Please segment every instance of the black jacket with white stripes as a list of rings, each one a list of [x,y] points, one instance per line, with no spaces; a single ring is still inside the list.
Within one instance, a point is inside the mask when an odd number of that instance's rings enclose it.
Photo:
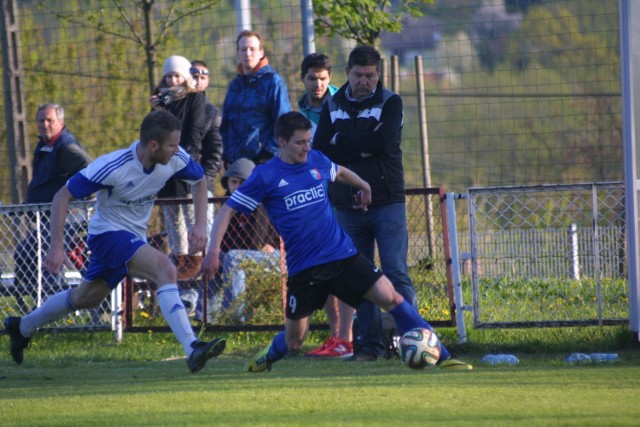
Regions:
[[[401,137],[403,122],[403,107],[401,97],[392,91],[383,88],[379,81],[373,96],[361,101],[351,101],[344,95],[348,85],[347,81],[325,104],[321,113],[319,124],[313,139],[313,148],[322,152],[334,162],[350,169],[370,184],[372,191],[372,206],[405,202],[404,175],[402,160]],[[351,208],[353,204],[353,197],[357,189],[333,182],[330,188],[330,195],[333,206],[341,208]]]

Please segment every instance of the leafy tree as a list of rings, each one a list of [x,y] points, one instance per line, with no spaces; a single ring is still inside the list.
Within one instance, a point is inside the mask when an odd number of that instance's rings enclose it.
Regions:
[[[336,0],[334,1],[314,1],[313,6],[315,19],[314,20],[315,30],[318,35],[338,36],[344,38],[354,40],[359,44],[377,46],[382,31],[394,32],[398,33],[402,31],[403,25],[403,18],[407,15],[418,17],[423,16],[422,7],[433,0],[398,0],[396,8],[391,5],[396,3],[389,0]]]
[[[22,29],[23,61],[28,87],[26,99],[27,103],[29,134],[33,139],[38,133],[33,119],[38,105],[43,102],[58,102],[65,108],[65,122],[90,155],[94,158],[108,150],[119,148],[137,136],[137,123],[132,118],[142,116],[149,109],[144,78],[136,78],[145,72],[141,64],[136,66],[136,53],[126,40],[109,37],[94,37],[94,31],[86,27],[56,26],[54,31],[46,32],[41,15],[33,14],[22,14]],[[81,0],[72,0],[67,5],[77,6]]]
[[[108,0],[116,9],[120,17],[120,21],[113,21],[111,14],[105,14],[106,9],[100,8],[78,11],[60,12],[46,0],[40,0],[38,5],[60,19],[71,23],[95,30],[108,35],[130,41],[143,48],[146,58],[149,88],[149,93],[153,92],[157,79],[156,73],[157,53],[158,47],[167,42],[170,28],[185,18],[200,14],[218,4],[220,0],[204,0],[197,2],[187,2],[176,0],[159,1],[155,0]]]

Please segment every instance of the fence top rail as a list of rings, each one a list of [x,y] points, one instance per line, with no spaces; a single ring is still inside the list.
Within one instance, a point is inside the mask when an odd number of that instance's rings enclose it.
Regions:
[[[15,215],[50,210],[52,203],[36,203],[34,204],[1,205],[0,206],[0,215],[10,216]],[[92,200],[82,200],[74,201],[69,204],[69,209],[80,208],[86,208],[94,206],[96,200],[90,199]]]
[[[512,191],[529,192],[556,191],[582,190],[589,189],[595,186],[598,188],[607,189],[615,189],[624,188],[624,182],[620,181],[615,181],[613,182],[597,182],[587,183],[565,184],[545,184],[533,185],[511,186],[479,187],[470,187],[468,190],[469,194],[479,194],[494,193],[499,191],[514,192]]]
[[[444,187],[431,187],[427,188],[411,188],[405,189],[405,194],[408,195],[416,195],[425,194],[438,195],[444,192]]]
[[[9,216],[29,212],[33,212],[50,210],[52,203],[37,203],[35,204],[26,204],[4,205],[0,205],[0,215],[4,215]],[[439,195],[443,189],[442,187],[431,187],[429,188],[415,188],[405,189],[405,195]],[[193,202],[192,198],[188,197],[184,198],[159,198],[154,201],[154,205],[165,205],[188,204]],[[93,206],[96,202],[94,198],[89,200],[78,200],[70,203],[70,209],[77,208],[85,208]],[[227,196],[210,197],[207,202],[222,204],[228,200]]]

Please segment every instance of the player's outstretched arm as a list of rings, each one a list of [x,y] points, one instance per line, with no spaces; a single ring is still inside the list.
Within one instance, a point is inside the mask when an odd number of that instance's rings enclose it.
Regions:
[[[335,181],[339,183],[351,186],[360,189],[354,197],[354,208],[359,208],[366,211],[368,206],[371,202],[372,198],[371,188],[369,184],[358,176],[356,173],[342,166],[338,166],[338,168]]]
[[[225,204],[224,204],[216,215],[212,227],[210,238],[209,246],[197,275],[202,275],[202,279],[204,283],[208,283],[213,278],[219,267],[220,244],[221,244],[223,237],[227,230],[230,220],[237,211]]]
[[[206,179],[203,178],[191,187],[194,206],[194,218],[195,216],[194,226],[188,231],[189,253],[194,254],[202,251],[206,248],[207,238],[207,220],[206,216],[207,212],[207,201],[208,197],[207,192],[207,186]]]
[[[59,274],[62,266],[65,261],[66,257],[64,249],[64,228],[66,219],[68,212],[69,203],[74,199],[66,185],[58,191],[54,197],[51,210],[50,231],[50,247],[44,261],[44,266],[45,270],[53,274]]]

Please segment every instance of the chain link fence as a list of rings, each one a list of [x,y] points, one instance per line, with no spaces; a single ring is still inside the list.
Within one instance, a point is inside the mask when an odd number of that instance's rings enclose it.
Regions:
[[[628,317],[624,228],[624,189],[621,183],[600,184],[475,188],[469,189],[469,244],[461,234],[461,247],[471,247],[471,269],[464,263],[465,301],[472,300],[474,328],[622,324]],[[184,212],[190,204],[188,199],[157,200],[149,225],[149,243],[170,256],[177,265],[184,303],[196,325],[215,330],[260,330],[281,328],[283,320],[283,300],[286,272],[283,259],[284,251],[278,239],[270,253],[251,247],[252,242],[241,236],[235,242],[238,253],[223,271],[206,287],[194,277],[202,257],[172,252],[163,212],[167,206],[184,207],[167,211]],[[0,315],[24,315],[56,292],[79,284],[90,255],[86,243],[87,223],[92,213],[93,202],[74,202],[65,229],[65,241],[68,258],[61,276],[51,277],[40,267],[48,246],[48,205],[0,206]],[[436,326],[453,325],[456,311],[451,288],[448,229],[442,189],[407,190],[407,215],[409,238],[408,264],[417,292],[421,314]],[[151,284],[139,279],[129,279],[116,291],[118,295],[94,310],[72,313],[67,318],[47,326],[46,331],[64,331],[113,328],[122,319],[125,331],[165,330],[166,326],[159,312]],[[315,314],[313,328],[326,328],[324,312]],[[211,198],[210,212],[216,211],[226,198]]]
[[[71,206],[64,230],[65,247],[67,258],[60,275],[51,275],[42,268],[44,258],[49,247],[49,233],[50,205],[34,205],[4,206],[0,207],[0,313],[4,316],[22,316],[43,303],[49,295],[50,296],[62,290],[77,286],[81,283],[83,273],[87,267],[90,254],[86,242],[89,219],[92,213],[93,202],[74,202]],[[53,331],[75,329],[109,329],[111,325],[111,301],[107,301],[97,308],[89,311],[78,311],[61,320],[47,325],[46,330]]]
[[[241,233],[230,237],[220,273],[206,286],[195,276],[203,256],[181,253],[171,242],[168,223],[188,221],[191,199],[158,199],[148,225],[148,240],[151,245],[170,256],[176,265],[183,302],[195,325],[214,330],[270,330],[282,328],[284,317],[283,307],[286,278],[284,251],[279,238],[272,229],[264,211],[258,210],[249,218],[242,216],[237,218],[238,229],[251,224],[256,227],[255,234],[267,236],[265,241]],[[0,206],[0,268],[3,274],[0,289],[0,316],[21,316],[43,303],[47,297],[61,290],[78,285],[90,256],[86,241],[88,221],[92,213],[93,202],[74,202],[65,229],[65,238],[68,260],[60,276],[52,277],[41,268],[48,245],[49,205]],[[445,205],[441,202],[442,188],[407,190],[407,216],[409,236],[409,257],[410,272],[417,290],[421,314],[436,325],[452,325],[454,307],[449,284]],[[114,328],[122,322],[125,331],[169,330],[159,311],[152,284],[137,278],[128,278],[114,293],[114,297],[95,310],[75,312],[57,323],[48,325],[45,331],[65,331]],[[210,226],[218,209],[227,198],[210,198],[209,218]],[[321,310],[315,315],[313,329],[326,328],[326,316]],[[178,228],[181,239],[189,227]]]
[[[469,206],[472,270],[472,293],[475,328],[622,324],[627,321],[629,305],[626,273],[624,184],[615,183],[476,188],[469,189]]]

